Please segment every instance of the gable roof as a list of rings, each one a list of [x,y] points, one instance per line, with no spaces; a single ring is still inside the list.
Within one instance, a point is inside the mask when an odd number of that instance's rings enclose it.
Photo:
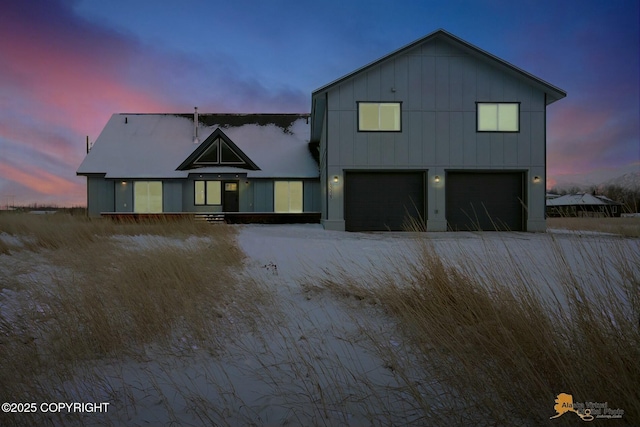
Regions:
[[[511,73],[527,81],[533,86],[537,87],[546,94],[546,104],[548,105],[567,96],[566,92],[559,88],[474,45],[442,29],[439,29],[378,59],[317,89],[312,92],[312,109],[311,114],[312,118],[311,141],[319,141],[324,115],[326,111],[326,102],[324,97],[318,95],[325,93],[334,87],[353,77],[374,67],[388,60],[393,57],[404,53],[426,42],[438,39],[442,39],[472,56],[501,67],[507,72]]]
[[[193,114],[113,114],[109,121],[77,170],[77,175],[105,174],[106,178],[122,179],[185,178],[191,173],[242,173],[255,178],[317,178],[319,174],[317,165],[308,148],[309,132],[309,114],[198,114],[198,135],[211,137],[199,144],[194,144],[194,118]],[[225,141],[244,161],[246,165],[219,165],[203,166],[193,170],[186,169],[189,160],[196,160],[208,147],[217,137],[222,135],[226,137]]]
[[[317,93],[324,92],[348,79],[389,59],[428,41],[441,38],[446,40],[462,50],[474,56],[490,60],[496,64],[516,73],[529,80],[533,84],[541,88],[547,95],[547,105],[566,97],[566,92],[500,58],[442,29],[439,29],[431,33],[376,60],[348,74],[313,91],[312,96],[315,96]]]
[[[198,145],[191,155],[178,166],[177,170],[188,170],[207,167],[209,162],[219,166],[224,166],[224,160],[210,162],[201,161],[201,159],[214,149],[218,150],[215,157],[220,158],[225,147],[238,159],[237,162],[228,162],[229,164],[236,163],[241,163],[233,166],[244,169],[255,170],[261,169],[243,152],[238,148],[220,128],[217,128],[207,139]]]
[[[577,194],[568,194],[551,199],[547,199],[546,204],[548,206],[575,206],[579,205],[583,206],[594,205],[621,205],[621,203],[616,202],[604,196],[595,196],[588,193],[581,193]]]

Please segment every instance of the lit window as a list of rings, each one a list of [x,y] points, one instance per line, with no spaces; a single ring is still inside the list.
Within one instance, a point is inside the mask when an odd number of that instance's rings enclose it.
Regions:
[[[139,213],[162,213],[162,181],[134,181],[134,212]]]
[[[358,131],[391,131],[396,132],[401,131],[401,104],[397,102],[380,103],[364,102],[358,102]]]
[[[221,205],[221,181],[195,181],[195,205]]]
[[[195,205],[204,205],[205,203],[205,181],[195,181]]]
[[[276,181],[274,185],[274,212],[294,212],[299,213],[303,211],[303,181]]]
[[[477,131],[482,132],[519,132],[519,103],[477,103]]]

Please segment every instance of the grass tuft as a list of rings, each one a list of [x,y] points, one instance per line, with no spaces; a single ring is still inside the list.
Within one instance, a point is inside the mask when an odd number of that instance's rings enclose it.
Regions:
[[[640,382],[640,330],[638,322],[640,314],[640,254],[627,252],[621,245],[612,245],[610,254],[599,253],[588,243],[576,239],[570,251],[550,236],[549,241],[556,264],[552,271],[538,271],[513,257],[502,259],[489,256],[485,262],[453,262],[440,256],[432,245],[423,241],[416,246],[414,259],[402,264],[392,260],[384,267],[364,277],[355,277],[345,271],[331,276],[322,285],[340,295],[378,303],[393,317],[411,344],[413,359],[393,358],[393,369],[406,379],[406,391],[414,405],[430,422],[466,425],[536,424],[552,415],[554,399],[561,392],[572,393],[576,402],[608,402],[610,408],[622,408],[625,412],[623,424],[640,419],[640,396],[637,386]],[[369,337],[382,357],[392,358],[389,348],[373,334]],[[416,369],[436,378],[433,383],[417,385],[414,380]],[[461,249],[460,260],[470,260],[478,255]],[[441,399],[442,407],[434,406],[433,401],[423,396],[449,396]],[[496,248],[487,247],[486,254],[501,253]]]

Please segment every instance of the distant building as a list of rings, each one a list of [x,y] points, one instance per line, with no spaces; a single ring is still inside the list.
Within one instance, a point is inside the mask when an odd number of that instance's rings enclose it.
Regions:
[[[569,194],[552,198],[547,198],[546,204],[547,217],[621,217],[622,204],[601,195],[594,195],[587,193],[580,193],[578,194]]]

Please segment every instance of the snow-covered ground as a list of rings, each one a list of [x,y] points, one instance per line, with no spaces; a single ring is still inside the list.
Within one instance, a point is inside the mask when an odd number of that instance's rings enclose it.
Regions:
[[[437,252],[447,263],[464,268],[487,268],[500,264],[518,269],[535,284],[547,287],[559,269],[570,265],[578,276],[591,254],[640,253],[640,240],[600,234],[574,232],[532,233],[349,233],[326,231],[318,225],[238,225],[237,242],[246,256],[244,271],[237,273],[257,282],[272,294],[272,313],[265,313],[257,328],[240,328],[223,353],[213,355],[184,340],[184,349],[171,350],[149,347],[144,356],[126,363],[102,361],[94,370],[60,384],[61,398],[71,396],[80,401],[105,401],[110,403],[109,414],[88,414],[80,419],[87,425],[166,425],[173,421],[175,425],[332,425],[409,425],[421,416],[414,398],[407,395],[406,382],[414,382],[419,391],[430,380],[428,372],[410,372],[408,378],[399,378],[393,368],[395,360],[412,357],[410,349],[394,326],[379,307],[347,302],[329,294],[310,292],[308,285],[316,284],[325,275],[343,270],[354,276],[366,277],[377,271],[412,263],[419,254],[418,247]],[[201,238],[192,237],[181,243],[163,237],[123,236],[116,239],[128,248],[145,248],[168,244],[198,245]],[[5,289],[0,292],[0,310],[8,310],[16,292]],[[367,336],[375,335],[388,352],[374,351]],[[0,269],[9,269],[8,255],[0,257]],[[557,258],[558,250],[566,256],[566,265]],[[92,378],[90,389],[83,385],[83,378]],[[437,406],[436,396],[423,396]],[[497,274],[510,275],[508,269]],[[2,234],[1,239],[16,239]]]

